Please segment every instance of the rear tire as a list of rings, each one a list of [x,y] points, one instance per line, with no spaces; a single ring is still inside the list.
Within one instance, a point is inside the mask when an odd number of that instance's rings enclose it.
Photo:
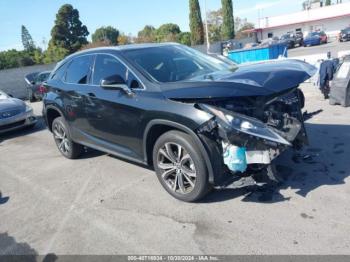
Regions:
[[[52,131],[54,139],[58,149],[63,156],[69,159],[74,159],[78,158],[81,154],[83,150],[83,146],[76,143],[72,140],[70,134],[68,130],[68,126],[63,117],[58,117],[53,121],[52,126]]]
[[[208,178],[208,173],[206,164],[201,152],[195,142],[190,135],[179,131],[169,131],[158,138],[153,149],[153,165],[158,178],[164,189],[172,196],[179,200],[187,202],[193,202],[201,199],[208,193],[210,188]]]

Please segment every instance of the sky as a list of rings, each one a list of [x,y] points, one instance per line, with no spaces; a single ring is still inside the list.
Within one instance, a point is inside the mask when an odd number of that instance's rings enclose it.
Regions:
[[[37,45],[43,47],[45,42],[49,42],[51,28],[53,27],[56,13],[61,5],[68,3],[79,10],[81,20],[87,27],[90,33],[89,40],[91,35],[98,27],[110,25],[127,34],[136,35],[146,25],[152,25],[156,27],[162,24],[171,22],[179,25],[182,31],[189,31],[189,13],[188,0],[33,0],[29,1],[23,0],[0,0],[0,50],[5,50],[13,48],[20,50],[23,49],[21,41],[21,25],[25,25],[29,31]],[[234,15],[243,18],[247,18],[249,22],[257,23],[260,12],[260,17],[273,16],[301,10],[303,0],[234,0]],[[205,1],[208,10],[218,10],[221,6],[221,0],[199,0],[204,20]]]

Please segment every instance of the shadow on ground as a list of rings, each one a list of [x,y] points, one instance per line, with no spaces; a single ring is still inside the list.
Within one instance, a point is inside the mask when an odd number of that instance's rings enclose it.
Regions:
[[[6,204],[8,202],[9,198],[10,197],[4,197],[3,198],[2,193],[0,190],[0,205]]]
[[[0,261],[13,262],[51,262],[57,261],[58,257],[54,254],[50,253],[45,256],[39,256],[36,250],[31,247],[28,243],[18,243],[13,237],[8,235],[8,233],[0,233]]]
[[[350,161],[347,160],[350,153],[350,145],[345,142],[350,140],[350,126],[340,125],[330,125],[306,124],[306,128],[309,136],[310,145],[301,152],[288,151],[277,160],[277,171],[282,180],[281,184],[275,185],[271,184],[260,187],[255,186],[241,189],[235,189],[217,190],[210,194],[204,199],[203,203],[225,201],[239,197],[243,197],[242,201],[249,202],[273,203],[291,200],[283,196],[280,191],[289,188],[296,190],[296,194],[305,197],[311,192],[322,186],[330,186],[344,184],[346,178],[350,176]]]

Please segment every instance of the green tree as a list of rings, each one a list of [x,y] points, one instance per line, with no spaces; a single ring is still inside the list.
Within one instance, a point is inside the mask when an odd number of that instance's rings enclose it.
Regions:
[[[212,11],[208,12],[207,16],[208,30],[209,38],[210,42],[215,42],[220,41],[222,40],[221,31],[222,23],[223,19],[222,14],[222,9],[218,9],[220,10]]]
[[[121,45],[126,45],[131,43],[132,41],[131,36],[129,36],[123,33],[121,33],[120,35],[119,33],[118,40],[118,44]]]
[[[61,60],[66,56],[69,54],[69,50],[62,47],[52,45],[52,43],[51,43],[45,53],[43,59],[44,63],[50,63],[57,62]]]
[[[177,35],[182,32],[181,31],[178,25],[172,23],[168,23],[160,26],[156,31],[156,38],[158,42],[163,42],[176,41],[177,39]]]
[[[49,44],[49,48],[54,48],[54,50],[47,50],[54,53],[58,50],[62,50],[63,49],[68,50],[69,53],[72,53],[78,50],[84,45],[88,43],[86,38],[89,34],[86,26],[82,24],[79,18],[79,11],[69,4],[64,4],[66,5],[61,6],[56,16],[55,24],[51,31],[51,39]]]
[[[118,43],[119,31],[115,28],[111,26],[106,26],[108,27],[101,27],[97,29],[96,30],[92,35],[92,42],[99,42],[109,40],[112,45],[117,45]]]
[[[332,1],[330,0],[326,0],[325,2],[325,6],[330,6],[332,3]]]
[[[223,40],[227,40],[232,39],[235,37],[234,25],[233,8],[232,0],[221,0],[222,4],[223,23],[221,28]]]
[[[35,45],[33,40],[29,32],[25,26],[23,24],[21,27],[21,36],[22,42],[24,49],[24,50],[29,51],[33,51],[35,49]]]
[[[156,30],[153,26],[149,25],[146,25],[142,30],[138,32],[138,35],[136,39],[136,42],[141,43],[151,43],[156,42]]]
[[[44,54],[41,48],[37,48],[34,50],[33,57],[35,64],[42,64],[44,60]]]
[[[189,32],[181,32],[178,36],[177,42],[178,42],[184,45],[191,46],[191,33]]]
[[[190,13],[189,18],[190,22],[191,40],[191,44],[194,45],[199,45],[204,44],[204,29],[202,20],[201,15],[200,6],[198,0],[190,0],[189,3]]]
[[[235,17],[235,37],[236,39],[240,39],[245,38],[249,36],[250,35],[244,32],[245,30],[254,29],[255,27],[253,23],[249,22],[248,22],[246,18],[242,19],[239,17]]]

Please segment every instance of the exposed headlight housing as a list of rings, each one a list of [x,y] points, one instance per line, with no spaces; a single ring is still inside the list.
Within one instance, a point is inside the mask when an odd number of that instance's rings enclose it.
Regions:
[[[32,107],[28,105],[26,105],[26,112],[30,112],[33,111]]]
[[[203,104],[199,105],[207,112],[212,114],[221,120],[223,124],[231,128],[243,133],[278,143],[283,144],[290,146],[291,144],[285,139],[275,132],[270,128],[262,122],[254,118],[249,117],[238,113],[236,113],[220,108]]]

